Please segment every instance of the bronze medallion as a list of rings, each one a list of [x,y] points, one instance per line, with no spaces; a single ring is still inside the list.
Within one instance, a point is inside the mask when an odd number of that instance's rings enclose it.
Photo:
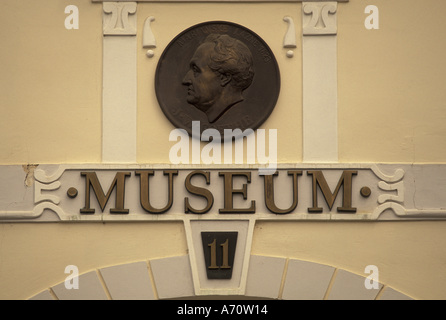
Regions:
[[[192,137],[192,121],[199,121],[201,134],[205,129],[217,129],[223,139],[225,129],[236,130],[257,129],[271,114],[276,104],[280,90],[280,75],[277,62],[270,48],[259,36],[247,28],[237,24],[223,21],[213,21],[199,24],[187,29],[174,38],[164,51],[157,66],[155,82],[156,95],[161,108],[166,116],[175,127],[185,129]]]

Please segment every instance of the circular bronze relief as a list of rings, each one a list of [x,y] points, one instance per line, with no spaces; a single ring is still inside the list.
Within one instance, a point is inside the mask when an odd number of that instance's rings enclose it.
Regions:
[[[223,140],[225,129],[231,129],[230,133],[236,133],[235,129],[239,129],[243,132],[247,129],[257,129],[270,115],[276,104],[280,90],[280,75],[277,62],[270,48],[258,35],[243,26],[228,22],[214,21],[199,24],[187,29],[174,38],[164,51],[157,66],[155,82],[156,95],[161,108],[166,116],[176,128],[185,129],[192,137],[192,121],[199,121],[200,133],[209,128],[218,130]]]

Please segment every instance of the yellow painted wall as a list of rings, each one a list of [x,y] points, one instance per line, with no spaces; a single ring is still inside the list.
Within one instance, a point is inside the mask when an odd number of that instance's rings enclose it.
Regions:
[[[339,5],[338,16],[338,73],[339,107],[338,111],[339,139],[339,158],[341,162],[446,162],[446,114],[445,110],[446,92],[443,87],[446,70],[444,55],[446,48],[446,40],[443,34],[446,24],[443,14],[446,9],[445,1],[427,0],[422,2],[399,0],[386,0],[368,1],[352,0],[347,4]],[[380,30],[367,30],[364,26],[365,15],[364,10],[369,3],[377,6],[380,14]]]
[[[102,66],[101,7],[92,5],[89,0],[75,1],[61,0],[44,2],[29,0],[3,0],[0,12],[2,48],[0,52],[0,138],[0,164],[100,162],[101,157],[101,106]],[[64,25],[66,15],[64,11],[66,6],[76,3],[81,13],[80,30],[67,30]]]
[[[446,136],[443,81],[446,65],[442,58],[445,47],[441,32],[445,23],[442,14],[446,9],[446,3],[434,0],[417,1],[413,0],[373,0],[380,10],[380,30],[365,30],[364,25],[364,9],[369,1],[352,0],[338,6],[339,155],[341,162],[446,162]],[[2,0],[0,13],[2,48],[0,55],[1,72],[0,117],[0,164],[49,163],[99,163],[101,159],[101,84],[102,74],[101,5],[85,0],[53,0],[42,3],[32,0]],[[444,253],[446,222],[381,222],[377,223],[341,222],[258,223],[254,232],[253,253],[302,259],[333,265],[362,275],[366,265],[375,264],[380,268],[380,281],[418,299],[446,299],[445,257]],[[301,57],[299,43],[293,59],[286,58],[282,43],[287,25],[281,20],[285,14],[293,16],[300,35],[300,4],[211,4],[181,4],[140,4],[138,8],[138,27],[141,31],[144,18],[152,14],[157,18],[152,27],[158,41],[154,59],[148,59],[142,46],[138,47],[138,162],[168,163],[168,133],[173,129],[158,107],[154,96],[153,75],[158,58],[171,38],[184,29],[200,21],[215,19],[229,20],[243,24],[256,31],[270,44],[280,65],[283,78],[282,94],[276,109],[262,128],[279,129],[278,162],[298,162],[302,160],[301,129]],[[64,269],[67,264],[77,264],[81,272],[116,264],[182,254],[187,252],[183,227],[178,223],[36,224],[0,224],[0,299],[25,299],[65,279]],[[69,31],[64,28],[64,8],[71,4],[78,5],[80,12],[80,29]]]
[[[338,5],[339,157],[341,162],[444,162],[446,149],[440,147],[446,145],[443,106],[446,93],[441,89],[442,77],[446,67],[442,60],[446,40],[434,30],[442,30],[445,22],[440,18],[446,4],[433,0],[429,0],[420,7],[401,0],[392,1],[378,0],[373,3],[380,9],[380,30],[366,30],[364,26],[366,3],[355,0]],[[0,105],[1,109],[0,143],[0,160],[1,164],[101,162],[101,97],[102,75],[101,5],[92,3],[88,0],[64,1],[50,1],[44,7],[31,0],[4,0],[0,14],[3,27],[0,32],[5,50],[0,51],[0,62],[2,66]],[[282,77],[282,90],[278,106],[262,128],[278,130],[278,161],[282,163],[302,161],[301,127],[301,55],[298,49],[293,59],[286,58],[282,43],[287,25],[281,18],[290,14],[295,20],[300,35],[301,13],[299,4],[210,4],[154,4],[138,5],[138,29],[142,30],[144,19],[151,14],[157,17],[152,26],[158,42],[154,59],[148,59],[141,45],[138,49],[138,163],[168,163],[168,150],[174,143],[168,141],[168,135],[173,128],[158,107],[154,93],[153,74],[160,55],[170,39],[189,26],[201,21],[223,19],[243,24],[254,30],[267,41],[273,50],[280,65]],[[70,4],[78,5],[80,12],[80,30],[66,30],[64,8]],[[251,10],[255,5],[260,9]]]

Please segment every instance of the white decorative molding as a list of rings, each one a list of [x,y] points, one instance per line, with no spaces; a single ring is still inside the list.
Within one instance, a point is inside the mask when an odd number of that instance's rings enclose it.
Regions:
[[[379,167],[375,164],[371,165],[371,169],[376,176],[382,180],[388,183],[392,183],[397,182],[403,179],[405,172],[404,170],[400,168],[395,171],[393,175],[388,175],[382,172]]]
[[[296,33],[294,21],[291,17],[287,16],[283,18],[284,21],[288,23],[288,28],[284,38],[283,45],[284,48],[296,48],[297,46],[296,37]],[[294,52],[293,50],[289,50],[288,52],[287,50],[287,57],[291,58],[292,57],[294,56]]]
[[[129,35],[131,36],[136,35],[136,19],[135,15],[137,8],[137,2],[103,2],[104,19],[103,34],[106,35]]]
[[[61,208],[56,205],[52,203],[46,202],[38,204],[32,210],[28,211],[0,211],[0,221],[4,220],[7,221],[17,221],[26,220],[31,221],[36,220],[41,217],[45,210],[50,210],[57,214],[57,216],[61,219],[65,218],[65,212]]]
[[[191,166],[103,164],[99,165],[62,165],[58,167],[47,165],[38,166],[34,173],[34,183],[30,186],[24,186],[25,173],[20,166],[0,166],[0,173],[7,178],[0,186],[0,221],[142,221],[183,221],[187,225],[193,225],[197,217],[202,221],[249,221],[249,229],[258,221],[341,220],[349,221],[404,220],[446,220],[446,201],[441,192],[446,186],[441,183],[446,180],[446,165],[434,165],[318,164],[300,164],[278,165],[278,174],[269,182],[276,192],[276,196],[272,198],[273,204],[266,205],[266,178],[254,168],[227,166],[219,167]],[[250,183],[243,177],[233,177],[238,184],[246,184],[247,200],[242,200],[234,195],[234,208],[247,208],[255,201],[254,213],[221,213],[222,199],[226,190],[219,174],[226,169],[251,175]],[[193,213],[185,210],[185,197],[193,210],[201,210],[206,207],[206,199],[190,192],[185,186],[186,178],[198,170],[209,172],[209,184],[206,188],[217,200],[203,214]],[[150,203],[155,208],[165,208],[169,196],[168,181],[165,170],[175,171],[172,181],[173,194],[171,205],[161,213],[150,213],[138,197],[132,195],[141,195],[141,171],[150,171],[150,186],[159,186],[150,190]],[[350,174],[352,184],[347,207],[353,210],[342,210],[344,198],[342,187],[336,195],[330,208],[318,185],[314,194],[313,188],[315,171],[320,172],[319,180],[323,175],[329,189],[324,194],[334,193],[335,188]],[[110,211],[117,206],[116,202],[117,186],[111,184],[119,172],[126,173],[124,196],[125,204],[121,205],[124,212],[118,214]],[[80,211],[86,206],[87,196],[86,177],[84,171],[96,174],[100,185],[94,193],[91,187],[89,197],[91,203],[88,208],[95,209],[91,214]],[[103,209],[96,202],[101,187],[105,195],[111,189],[110,198]],[[289,208],[296,197],[296,206],[286,214],[274,211]],[[297,198],[294,194],[293,179],[298,183]],[[426,199],[417,205],[416,198]],[[201,179],[195,180],[191,184],[196,185]],[[295,178],[289,172],[295,172]],[[321,211],[313,211],[316,207]]]
[[[332,35],[337,34],[337,2],[305,2],[302,4],[303,8],[303,25],[303,35]]]
[[[383,180],[378,183],[378,189],[385,191],[392,192],[392,194],[383,194],[379,196],[377,200],[380,205],[376,207],[372,215],[373,219],[378,219],[385,210],[390,210],[400,218],[411,218],[418,219],[421,217],[428,218],[437,218],[446,217],[446,209],[441,208],[433,209],[406,208],[405,203],[406,185],[403,179],[405,176],[405,170],[400,168],[396,169],[393,175],[386,175],[379,169],[377,165],[373,165],[371,169],[376,176]],[[413,192],[415,195],[416,187],[415,182],[414,181]]]
[[[386,210],[391,210],[395,213],[398,218],[410,218],[415,220],[424,219],[428,220],[433,219],[446,219],[446,209],[407,209],[402,205],[395,202],[385,202],[385,203],[377,207],[373,213],[372,216],[373,219],[378,219],[382,213]]]
[[[380,195],[378,198],[378,203],[382,204],[383,203],[387,201],[393,201],[401,203],[405,202],[404,201],[404,182],[400,182],[392,184],[389,184],[383,181],[380,181],[378,185],[381,190],[390,191],[396,191],[396,195]]]
[[[49,193],[54,192],[59,190],[62,184],[58,181],[64,172],[64,168],[61,166],[51,175],[47,175],[45,171],[40,169],[34,168],[34,184],[28,185],[29,181],[26,181],[27,188],[33,187],[34,191],[33,204],[29,203],[23,203],[23,206],[33,206],[33,208],[29,210],[6,210],[4,211],[0,210],[0,221],[5,220],[11,220],[16,221],[27,220],[32,221],[41,218],[45,210],[49,210],[57,214],[59,220],[65,220],[67,217],[64,211],[59,205],[61,200],[60,196]],[[11,196],[19,190],[10,189]],[[27,174],[27,180],[31,179]]]
[[[393,176],[386,175],[376,166],[372,166],[371,170],[372,170],[375,175],[382,180],[378,184],[379,189],[385,191],[392,191],[390,192],[396,191],[396,195],[394,194],[388,194],[380,195],[377,200],[380,205],[388,201],[393,201],[401,203],[404,203],[404,182],[400,180],[404,179],[405,171],[399,168],[395,172]]]
[[[137,17],[136,13],[137,7],[137,2],[103,2],[104,19],[103,56],[102,125],[102,163],[136,163],[137,85],[137,40],[136,33]]]
[[[48,185],[43,184],[36,181],[34,186],[35,194],[34,200],[36,204],[40,202],[47,201],[53,202],[55,204],[59,204],[60,202],[60,197],[52,195],[46,194],[42,194],[42,191],[53,191],[59,189],[61,185],[61,183],[57,181]]]
[[[148,48],[147,55],[151,59],[154,55],[154,51],[151,49],[156,48],[156,40],[151,28],[151,23],[156,20],[155,19],[152,15],[145,20],[143,31],[143,48]]]
[[[62,166],[58,166],[56,170],[51,175],[47,175],[46,171],[42,169],[39,168],[34,171],[34,176],[35,180],[39,181],[39,182],[47,184],[52,183],[60,179],[66,169]]]
[[[303,161],[312,163],[321,162],[338,163],[338,112],[337,108],[338,92],[337,80],[338,76],[337,67],[337,2],[302,2],[302,23],[303,89]]]

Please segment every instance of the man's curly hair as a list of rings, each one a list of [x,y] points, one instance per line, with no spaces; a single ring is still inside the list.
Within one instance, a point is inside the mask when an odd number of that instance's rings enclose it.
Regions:
[[[242,42],[225,34],[211,34],[205,38],[204,43],[215,43],[214,50],[210,56],[211,62],[209,66],[212,70],[221,74],[227,75],[227,74],[231,75],[233,80],[231,85],[242,90],[246,89],[251,85],[254,76],[253,59],[252,54],[248,47]]]

